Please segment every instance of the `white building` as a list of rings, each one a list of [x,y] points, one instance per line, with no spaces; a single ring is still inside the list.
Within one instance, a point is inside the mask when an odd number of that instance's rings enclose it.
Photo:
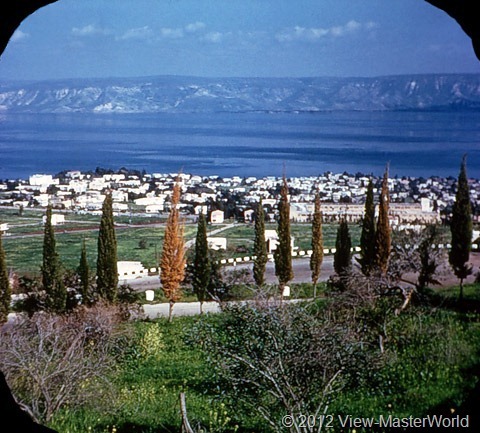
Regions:
[[[102,177],[105,182],[119,182],[125,179],[125,175],[123,174],[106,174]]]
[[[210,222],[213,224],[220,224],[224,223],[224,212],[220,210],[214,210],[216,211],[212,211],[210,218]]]
[[[148,205],[145,207],[145,211],[147,214],[151,214],[162,213],[164,210],[164,205],[162,204],[151,204],[153,205]]]
[[[47,207],[50,201],[50,195],[48,194],[39,194],[39,195],[35,197],[36,201],[38,202],[39,206],[43,207]]]
[[[276,250],[278,243],[279,245],[279,238],[277,233],[276,230],[265,230],[265,239],[267,246],[267,251],[269,254],[274,253],[272,252]],[[295,238],[291,237],[291,247],[292,253],[295,248],[294,245],[294,239]]]
[[[51,222],[52,226],[55,226],[60,225],[65,223],[65,215],[61,214],[52,214],[51,217]],[[44,215],[42,219],[44,225],[46,222],[46,215]]]
[[[29,177],[29,184],[32,186],[47,187],[53,184],[59,184],[59,180],[57,179],[53,179],[52,175],[39,174],[35,174]]]
[[[207,237],[207,239],[208,247],[212,249],[213,250],[217,251],[221,249],[226,250],[227,248],[227,239],[223,237]]]
[[[117,266],[118,274],[119,278],[134,278],[148,273],[147,269],[145,269],[142,263],[138,261],[118,261]]]
[[[199,214],[207,215],[208,211],[208,206],[206,205],[197,205],[196,207],[195,205],[194,211],[195,215],[201,215]]]
[[[420,202],[421,204],[421,208],[422,212],[433,212],[433,207],[430,199],[428,198],[421,198]]]
[[[254,218],[253,217],[255,213],[256,212],[252,209],[249,209],[244,211],[244,218],[245,222],[252,222]]]
[[[72,179],[76,179],[80,180],[84,178],[85,176],[81,171],[77,170],[73,170],[66,173],[66,177]]]
[[[297,222],[308,222],[310,221],[314,211],[314,205],[310,203],[294,203],[290,205],[290,220]]]
[[[113,190],[111,193],[112,199],[113,201],[120,202],[127,202],[128,200],[128,193],[124,191],[117,190]]]
[[[127,212],[128,210],[128,204],[126,203],[122,203],[114,202],[112,205],[112,207],[113,211],[118,212]]]
[[[163,207],[165,202],[165,195],[161,195],[159,196],[154,196],[139,198],[134,200],[134,203],[139,206],[151,206],[155,205]]]

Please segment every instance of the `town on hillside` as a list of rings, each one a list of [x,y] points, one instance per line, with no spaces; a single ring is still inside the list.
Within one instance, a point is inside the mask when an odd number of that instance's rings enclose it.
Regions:
[[[274,221],[282,178],[269,176],[264,178],[234,176],[226,178],[179,173],[162,174],[141,172],[124,169],[115,171],[96,168],[95,172],[66,171],[56,175],[44,174],[33,174],[26,180],[10,180],[0,181],[0,205],[21,208],[41,208],[50,205],[55,209],[83,213],[99,214],[107,191],[111,194],[115,213],[135,213],[147,216],[159,215],[168,211],[174,182],[180,182],[182,191],[180,208],[185,215],[208,214],[211,223],[222,223],[227,220],[250,222],[256,205],[261,198],[268,219]],[[350,222],[357,222],[362,218],[367,185],[372,178],[374,185],[374,194],[378,195],[382,178],[362,174],[334,173],[328,172],[318,176],[288,178],[291,219],[296,222],[308,222],[312,218],[315,193],[320,195],[324,220],[333,222],[344,217]],[[455,198],[456,179],[452,177],[417,178],[413,177],[389,177],[390,201],[390,217],[392,225],[397,227],[421,225],[441,222],[447,219]],[[469,179],[474,221],[480,221],[480,180]],[[62,223],[59,215],[53,223]],[[3,226],[2,231],[9,229]]]

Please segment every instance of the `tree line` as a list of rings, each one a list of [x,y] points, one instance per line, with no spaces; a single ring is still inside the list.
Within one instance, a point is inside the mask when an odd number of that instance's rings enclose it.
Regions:
[[[392,232],[389,219],[389,210],[390,200],[388,182],[389,168],[387,164],[383,177],[378,200],[378,213],[375,201],[373,180],[368,183],[361,231],[360,251],[356,261],[362,275],[377,281],[381,280],[385,290],[402,290],[407,303],[413,294],[412,290],[405,289],[399,285],[405,272],[413,270],[418,273],[418,281],[410,284],[419,292],[436,282],[434,275],[439,263],[437,254],[430,249],[437,234],[436,226],[428,226],[421,235],[417,236],[416,245],[410,247],[411,251],[401,254],[399,246],[392,247]],[[472,228],[471,208],[466,168],[466,156],[462,161],[457,186],[456,198],[450,225],[452,240],[452,247],[449,254],[449,262],[455,274],[460,280],[460,299],[463,295],[463,282],[472,271],[468,263],[471,248]],[[274,253],[275,274],[278,280],[278,295],[282,298],[285,288],[294,277],[292,262],[292,251],[290,222],[289,189],[285,175],[279,193],[277,224],[278,241]],[[189,269],[192,286],[201,306],[208,298],[215,299],[215,277],[219,274],[213,263],[212,254],[208,247],[205,215],[199,215],[197,231],[191,267]],[[335,275],[330,280],[330,284],[340,288],[354,278],[352,244],[346,218],[341,218],[336,237],[334,260]],[[265,236],[265,211],[260,198],[254,213],[253,279],[258,290],[265,286],[265,273],[268,260],[267,247]],[[315,297],[323,259],[322,215],[320,198],[318,193],[315,197],[312,221],[310,268]],[[176,299],[171,297],[171,308]],[[182,280],[177,278],[179,288]]]
[[[205,215],[199,214],[194,247],[187,262],[183,226],[178,208],[181,197],[181,190],[178,178],[173,188],[170,213],[167,221],[160,263],[160,280],[163,291],[170,304],[170,320],[174,305],[182,297],[182,286],[187,276],[200,305],[200,313],[205,300],[221,298],[221,280],[219,265],[207,243],[207,224]],[[80,296],[80,303],[90,305],[100,300],[109,303],[115,303],[118,298],[117,242],[115,232],[111,195],[107,193],[103,204],[98,237],[95,281],[93,281],[84,241],[82,245],[79,265],[75,274],[75,283]],[[401,262],[399,254],[392,246],[392,235],[389,218],[388,164],[384,173],[378,200],[378,213],[375,204],[373,181],[369,182],[366,193],[364,215],[362,222],[359,254],[356,260],[362,276],[386,279],[391,268],[390,257],[393,250],[396,261]],[[65,280],[65,272],[56,249],[55,235],[52,224],[52,209],[50,205],[46,212],[41,273],[41,289],[29,298],[32,310],[42,309],[62,314],[77,303],[71,299]],[[471,207],[466,166],[466,155],[462,160],[450,225],[451,239],[449,262],[460,283],[460,299],[463,295],[463,282],[473,271],[468,264],[471,247],[472,229]],[[279,193],[277,224],[278,241],[274,254],[275,274],[278,279],[278,294],[281,298],[286,287],[293,277],[288,179],[284,176]],[[265,232],[265,211],[261,198],[254,212],[254,245],[252,273],[256,288],[260,289],[265,286],[265,273],[268,260]],[[336,237],[334,259],[335,276],[329,282],[339,287],[352,277],[352,245],[346,218],[341,218]],[[422,236],[414,252],[419,276],[415,287],[420,290],[435,281],[434,274],[438,264],[430,248],[436,234],[435,227],[429,227]],[[320,197],[316,193],[312,220],[310,268],[315,297],[323,259],[322,215]],[[5,322],[11,307],[11,290],[5,254],[0,235],[0,321]],[[398,263],[393,268],[398,280],[401,275]]]
[[[102,212],[97,243],[97,255],[95,284],[92,280],[92,272],[89,266],[85,242],[82,243],[79,264],[73,276],[68,275],[62,264],[61,259],[57,251],[54,228],[52,222],[52,206],[47,206],[44,226],[41,274],[41,281],[39,288],[35,282],[24,278],[23,284],[28,292],[25,308],[30,314],[36,311],[41,310],[62,314],[72,309],[79,303],[86,305],[91,305],[99,301],[113,303],[117,300],[118,291],[117,246],[114,223],[111,193],[107,193],[102,206]],[[5,253],[0,235],[0,322],[4,324],[11,309],[12,293]],[[70,292],[69,288],[78,289]],[[79,299],[74,298],[78,293]]]

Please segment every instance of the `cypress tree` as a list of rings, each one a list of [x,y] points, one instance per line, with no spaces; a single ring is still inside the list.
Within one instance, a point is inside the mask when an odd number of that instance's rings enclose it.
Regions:
[[[208,294],[212,296],[215,300],[222,300],[228,291],[228,287],[224,281],[222,271],[222,266],[220,262],[222,254],[216,251],[209,249],[209,253],[210,271],[208,289]]]
[[[314,204],[314,211],[312,225],[312,254],[310,258],[310,266],[312,281],[314,288],[314,299],[316,296],[316,288],[319,277],[324,254],[323,251],[323,241],[322,220],[321,203],[319,194],[316,194]]]
[[[433,278],[438,265],[435,254],[432,252],[431,247],[437,236],[437,230],[435,225],[429,225],[424,229],[423,238],[418,247],[418,252],[420,264],[420,268],[416,287],[421,293],[430,283],[438,284],[438,282]]]
[[[11,299],[11,290],[8,273],[6,262],[6,258],[2,240],[2,234],[0,231],[0,325],[8,321],[8,315],[10,311]]]
[[[383,177],[379,202],[379,212],[375,235],[375,261],[374,259],[375,268],[381,275],[385,275],[388,269],[388,264],[391,247],[391,236],[389,220],[388,216],[389,212],[389,200],[390,202],[388,186],[388,164]]]
[[[265,282],[265,273],[268,256],[265,235],[265,216],[262,198],[260,198],[255,214],[255,227],[254,250],[253,276],[257,287],[263,286]]]
[[[90,275],[90,271],[87,257],[86,244],[85,240],[83,240],[80,259],[79,265],[77,270],[80,280],[80,287],[82,298],[83,305],[90,303],[89,283]]]
[[[449,262],[455,274],[460,280],[460,299],[463,299],[463,282],[466,277],[471,274],[472,268],[467,264],[470,255],[472,235],[472,222],[470,197],[466,167],[466,155],[464,155],[462,161],[459,175],[457,183],[457,190],[455,200],[453,205],[452,214],[450,225],[451,237],[451,249],[449,253]]]
[[[209,253],[207,238],[207,224],[205,214],[200,213],[197,225],[197,231],[195,245],[192,274],[192,286],[197,298],[200,303],[200,313],[203,313],[203,302],[205,301],[210,280],[211,267]]]
[[[345,219],[343,217],[337,230],[336,241],[335,246],[336,250],[334,254],[334,269],[337,275],[344,276],[350,272],[351,268],[351,249],[352,245],[348,225]]]
[[[97,291],[100,298],[112,303],[116,301],[118,289],[118,276],[117,253],[117,243],[114,225],[112,196],[109,192],[104,199],[102,209],[102,213],[98,238],[98,243],[97,266],[96,270],[97,274]]]
[[[292,265],[291,237],[290,226],[290,211],[288,197],[288,187],[285,176],[283,178],[283,184],[281,188],[278,209],[279,211],[277,228],[278,232],[278,245],[274,252],[275,272],[279,282],[280,293],[283,294],[285,285],[294,277]]]
[[[171,207],[166,227],[160,266],[161,270],[161,281],[163,290],[166,297],[169,301],[169,321],[172,321],[172,316],[174,304],[181,298],[181,292],[180,283],[184,280],[185,272],[185,254],[184,247],[183,226],[180,224],[178,206],[180,199],[180,184],[177,182],[174,187],[171,204]]]
[[[369,276],[374,266],[375,254],[375,208],[373,190],[373,181],[370,179],[367,189],[362,226],[360,241],[360,256],[357,260],[360,265],[362,273],[366,276]]]
[[[52,207],[48,205],[46,213],[46,219],[44,229],[43,254],[42,271],[42,284],[46,294],[45,305],[48,310],[59,313],[64,312],[66,308],[67,294],[63,279],[63,275],[62,268],[59,256],[56,250],[56,243],[52,221]]]

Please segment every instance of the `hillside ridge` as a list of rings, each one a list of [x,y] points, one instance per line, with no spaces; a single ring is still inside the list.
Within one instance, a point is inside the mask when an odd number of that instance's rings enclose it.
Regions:
[[[23,113],[137,113],[246,112],[250,111],[283,112],[361,111],[419,110],[480,110],[480,74],[412,74],[404,75],[369,77],[252,78],[209,78],[182,76],[163,76],[128,78],[69,79],[29,82],[11,81],[0,84],[0,112]]]

